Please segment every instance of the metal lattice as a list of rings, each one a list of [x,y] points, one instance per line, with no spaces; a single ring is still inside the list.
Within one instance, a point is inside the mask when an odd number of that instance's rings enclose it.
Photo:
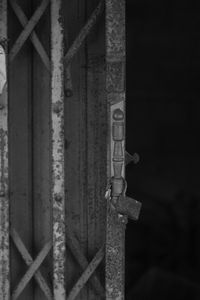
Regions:
[[[30,40],[38,53],[47,70],[51,73],[51,110],[52,132],[51,138],[52,158],[52,170],[53,240],[46,243],[35,258],[31,256],[14,227],[9,230],[8,166],[8,122],[7,89],[1,90],[0,115],[0,221],[0,241],[1,245],[0,258],[0,294],[2,300],[9,300],[11,295],[12,300],[17,300],[32,278],[34,277],[47,299],[66,300],[65,277],[65,265],[66,247],[68,247],[78,263],[83,272],[67,296],[68,300],[74,300],[89,279],[93,289],[101,298],[105,298],[105,290],[95,272],[97,268],[102,261],[106,252],[106,299],[124,299],[124,276],[123,272],[124,266],[124,233],[127,213],[135,219],[139,216],[140,204],[125,197],[125,150],[125,22],[125,0],[106,0],[106,51],[107,73],[106,89],[107,93],[109,122],[111,130],[110,135],[108,166],[108,185],[107,198],[108,202],[107,217],[107,233],[106,244],[99,249],[93,259],[89,262],[81,250],[80,246],[73,233],[65,225],[65,196],[64,187],[65,183],[64,172],[64,136],[63,132],[64,116],[64,74],[69,77],[70,89],[72,88],[70,70],[70,65],[74,56],[77,52],[104,9],[104,1],[101,0],[89,19],[65,55],[64,50],[64,44],[62,14],[62,0],[42,0],[29,21],[18,3],[14,0],[9,0],[9,4],[21,24],[24,28],[7,55],[7,0],[0,0],[0,37],[1,51],[7,59],[8,66],[10,66],[27,40]],[[16,247],[27,266],[26,272],[12,292],[10,290],[9,275],[10,271],[9,260],[9,233]],[[35,32],[35,27],[44,14],[49,5],[51,5],[51,60]],[[40,271],[41,266],[51,249],[53,249],[53,290]],[[69,88],[65,86],[65,91]]]

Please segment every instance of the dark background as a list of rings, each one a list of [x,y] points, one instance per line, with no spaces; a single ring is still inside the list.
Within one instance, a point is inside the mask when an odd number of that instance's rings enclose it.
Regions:
[[[126,299],[142,299],[200,299],[200,145],[199,141],[200,133],[200,8],[200,2],[180,0],[163,1],[153,0],[127,0],[127,136],[126,147],[129,153],[137,152],[140,156],[140,161],[137,165],[131,164],[127,166],[128,195],[141,201],[143,205],[139,222],[129,221],[126,233]]]

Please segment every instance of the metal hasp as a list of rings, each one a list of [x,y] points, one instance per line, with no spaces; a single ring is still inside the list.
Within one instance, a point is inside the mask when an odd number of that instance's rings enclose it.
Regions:
[[[9,206],[8,183],[8,107],[7,84],[7,63],[6,59],[7,49],[7,0],[0,0],[0,300],[10,300],[10,273],[9,250]]]
[[[141,205],[139,202],[125,196],[126,187],[125,176],[125,90],[125,58],[126,54],[125,43],[125,0],[106,0],[106,61],[107,65],[106,88],[108,104],[109,125],[108,158],[108,184],[109,188],[106,194],[107,204],[107,219],[106,242],[106,300],[124,300],[124,282],[125,242],[125,228],[127,221],[127,216],[137,220],[139,216]]]
[[[64,171],[64,44],[63,31],[62,4],[62,0],[51,0],[51,100],[51,104],[52,140],[52,194],[53,216],[53,292],[55,300],[66,300],[65,283],[65,257],[66,253],[65,238],[65,193],[64,184],[65,180]]]

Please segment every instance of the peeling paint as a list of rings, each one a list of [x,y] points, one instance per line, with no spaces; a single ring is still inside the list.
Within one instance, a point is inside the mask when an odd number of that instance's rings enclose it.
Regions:
[[[51,71],[52,107],[51,111],[52,131],[52,193],[53,215],[53,291],[55,300],[63,300],[66,298],[65,287],[65,243],[66,245],[65,236],[65,194],[64,181],[65,183],[64,174],[64,149],[65,145],[64,134],[64,67],[63,63],[64,53],[63,30],[62,11],[62,0],[52,0],[51,3],[51,64]]]

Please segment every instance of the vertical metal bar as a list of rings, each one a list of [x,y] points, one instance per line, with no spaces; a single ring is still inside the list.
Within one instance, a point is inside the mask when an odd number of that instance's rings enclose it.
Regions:
[[[52,103],[51,104],[52,140],[52,194],[53,216],[53,280],[54,300],[65,300],[66,296],[65,289],[65,214],[65,200],[64,177],[64,66],[63,62],[64,54],[63,24],[62,15],[62,0],[51,0],[51,69],[51,91],[52,95],[51,99]]]
[[[108,180],[111,181],[111,199],[112,201],[108,200],[107,207],[107,221],[106,244],[106,299],[109,300],[124,300],[124,260],[125,252],[124,246],[126,217],[118,214],[111,202],[117,200],[119,195],[123,192],[125,171],[125,0],[106,0],[106,60],[107,66],[106,87],[108,106],[109,124],[108,159]]]
[[[7,43],[7,0],[0,0],[0,299],[5,300],[9,300],[10,296],[10,285],[9,281],[10,277],[9,254],[9,208],[8,185],[8,106],[7,83],[7,69],[6,65]]]

